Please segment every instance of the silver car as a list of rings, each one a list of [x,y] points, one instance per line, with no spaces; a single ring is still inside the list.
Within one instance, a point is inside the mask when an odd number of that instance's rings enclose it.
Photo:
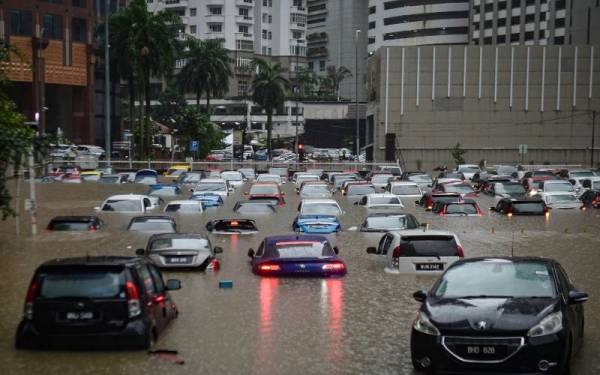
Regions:
[[[138,249],[135,254],[149,257],[156,265],[162,268],[190,268],[207,271],[216,271],[221,267],[216,255],[222,253],[223,249],[219,247],[213,247],[210,241],[205,235],[193,234],[171,233],[173,234],[157,234],[150,237],[147,244],[146,249]]]

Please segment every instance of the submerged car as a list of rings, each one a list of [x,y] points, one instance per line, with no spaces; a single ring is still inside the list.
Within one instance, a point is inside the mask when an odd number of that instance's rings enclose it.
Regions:
[[[576,197],[573,193],[568,193],[554,192],[552,193],[548,192],[546,193],[540,193],[532,198],[538,198],[544,201],[547,207],[551,209],[581,209],[583,205],[582,201]]]
[[[174,212],[184,214],[203,214],[203,204],[201,201],[193,199],[187,200],[177,200],[168,202],[164,208],[164,212]]]
[[[149,349],[151,345],[178,314],[177,308],[168,291],[180,289],[181,284],[178,279],[164,282],[160,271],[149,259],[141,257],[102,257],[65,258],[49,261],[38,267],[32,279],[26,295],[23,318],[17,329],[15,345],[19,349]]]
[[[521,200],[505,198],[499,201],[495,207],[490,207],[490,210],[509,216],[516,215],[544,215],[550,212],[543,199],[530,198]]]
[[[363,206],[369,209],[400,209],[404,208],[401,199],[397,196],[392,194],[380,193],[370,194],[362,198],[354,204]]]
[[[142,213],[152,209],[152,203],[149,196],[130,194],[126,195],[113,195],[106,199],[100,206],[95,208],[97,211],[108,212],[133,213]]]
[[[212,220],[206,224],[206,229],[213,234],[254,234],[258,233],[258,229],[254,220],[246,219],[220,219],[216,220]]]
[[[155,234],[149,238],[146,248],[136,250],[137,255],[143,255],[149,257],[159,268],[190,268],[208,271],[218,271],[220,267],[219,261],[215,255],[223,252],[222,248],[212,246],[210,241],[205,235],[193,234],[174,233],[172,234]]]
[[[201,202],[203,209],[214,207],[219,207],[224,204],[223,198],[219,195],[211,193],[195,192],[190,198],[190,200],[196,200]]]
[[[383,232],[413,229],[417,229],[420,225],[416,218],[412,214],[398,213],[371,213],[365,219],[360,227],[360,232]]]
[[[174,219],[169,216],[159,215],[161,216],[155,215],[157,216],[139,216],[132,218],[127,228],[127,231],[131,231],[145,233],[176,233],[176,223]]]
[[[431,192],[423,195],[421,199],[414,203],[423,207],[428,211],[432,210],[434,205],[438,202],[457,202],[462,200],[461,194],[457,193],[447,193],[435,192]]]
[[[341,231],[341,225],[337,216],[331,215],[299,215],[294,220],[292,227],[293,230],[298,232],[327,234]]]
[[[464,200],[459,202],[439,202],[434,205],[432,212],[440,216],[483,216],[483,212],[481,210],[479,206],[475,201],[471,200]]]
[[[104,226],[104,222],[96,216],[58,216],[51,219],[46,229],[52,231],[96,231],[100,229]]]
[[[440,372],[462,374],[478,373],[527,374],[568,374],[571,360],[581,348],[584,331],[584,317],[583,304],[588,298],[587,294],[578,290],[570,281],[564,269],[554,260],[538,258],[493,258],[467,258],[455,263],[439,278],[429,292],[421,291],[414,293],[414,298],[422,304],[413,323],[411,337],[411,355],[414,368],[429,374]]]
[[[146,195],[150,196],[161,197],[174,197],[181,194],[181,190],[177,185],[163,184],[155,184],[149,186],[149,190],[147,191]]]
[[[323,182],[305,182],[300,189],[299,194],[301,198],[329,198],[333,195],[327,184]]]
[[[337,202],[332,199],[303,199],[298,208],[300,215],[320,215],[329,216],[327,215],[339,216],[344,213]]]
[[[256,252],[252,248],[247,252],[251,260],[252,271],[256,274],[262,276],[328,277],[337,277],[344,276],[347,272],[345,263],[338,256],[339,251],[337,247],[332,246],[327,238],[321,235],[285,235],[266,237],[261,243]]]
[[[271,201],[265,200],[256,200],[254,201],[237,201],[233,209],[233,212],[246,215],[268,215],[276,213],[275,207],[277,203],[276,199]]]

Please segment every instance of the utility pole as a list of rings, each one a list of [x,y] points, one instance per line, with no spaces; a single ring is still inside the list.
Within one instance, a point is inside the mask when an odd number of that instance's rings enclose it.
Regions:
[[[358,74],[359,76],[358,67],[358,52],[359,34],[361,33],[361,29],[355,31],[355,106],[356,128],[356,158],[357,162],[359,161],[360,149],[360,142],[359,138],[360,134],[359,125],[360,127],[359,110],[358,87]]]
[[[294,150],[296,154],[296,165],[299,160],[299,137],[298,133],[299,121],[299,100],[300,90],[299,67],[299,45],[300,41],[298,38],[296,41],[295,53],[296,57],[295,73],[296,89],[296,104],[295,102],[296,110],[295,133],[295,143]]]
[[[110,85],[110,54],[109,35],[110,37],[109,28],[110,0],[105,0],[105,16],[104,20],[105,28],[105,96],[105,140],[106,156],[107,166],[111,166],[111,128]]]
[[[595,126],[596,114],[596,110],[592,111],[592,127],[591,152],[591,156],[590,167],[594,169],[594,162],[595,142]]]

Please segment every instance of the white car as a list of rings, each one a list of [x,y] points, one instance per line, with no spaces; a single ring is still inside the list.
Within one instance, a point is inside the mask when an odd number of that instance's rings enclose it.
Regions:
[[[464,175],[466,180],[471,180],[476,173],[480,173],[481,171],[480,167],[478,165],[472,164],[462,164],[457,166],[456,171],[460,172]]]
[[[370,181],[373,186],[379,191],[383,191],[394,177],[394,175],[390,173],[391,174],[384,173],[380,173],[372,176]]]
[[[402,175],[403,172],[401,168],[397,165],[381,165],[383,166],[378,166],[377,170],[379,171],[388,172],[398,177]]]
[[[367,253],[385,257],[386,271],[398,273],[437,274],[443,272],[453,263],[464,257],[464,250],[458,238],[453,232],[415,229],[411,230],[391,231],[382,236],[377,247],[367,247]]]
[[[326,215],[339,216],[345,213],[344,212],[336,201],[332,199],[303,199],[298,208],[300,215]]]
[[[222,196],[224,198],[228,196],[233,190],[233,188],[231,188],[226,180],[218,178],[206,178],[208,179],[203,179],[197,184],[193,190],[193,192],[197,193],[201,193],[205,194],[210,193]]]
[[[365,196],[359,201],[354,204],[360,205],[370,209],[377,209],[382,208],[386,209],[393,208],[403,209],[404,205],[399,197],[393,194],[385,193],[380,193],[376,194],[369,194]]]
[[[541,182],[539,189],[535,189],[535,188],[530,191],[530,195],[534,195],[538,193],[567,193],[575,196],[576,192],[574,187],[569,181],[561,180],[547,180]]]
[[[414,182],[406,181],[394,181],[389,183],[386,190],[389,193],[397,196],[401,199],[407,199],[411,201],[417,200],[421,199],[423,195],[423,191],[418,183]]]
[[[93,145],[78,145],[76,148],[78,155],[92,155],[99,158],[105,156],[105,150],[101,147]]]
[[[545,202],[547,207],[554,209],[579,209],[584,205],[575,195],[571,193],[559,192],[543,192],[535,196],[536,197],[541,199]]]
[[[303,185],[298,194],[303,198],[329,198],[333,195],[327,184],[323,182],[319,183],[308,183]]]
[[[300,188],[301,187],[303,182],[308,181],[313,181],[317,182],[320,181],[319,176],[315,175],[307,174],[304,174],[297,176],[295,183],[297,192]]]
[[[281,185],[285,182],[280,175],[274,174],[259,174],[256,179],[256,182],[273,182],[279,184],[277,185]]]
[[[241,172],[237,171],[223,171],[220,176],[223,180],[227,181],[232,188],[237,188],[242,186],[246,180]]]
[[[187,214],[203,214],[203,209],[202,202],[198,200],[175,200],[167,203],[164,209],[164,212],[173,212]]]
[[[96,211],[107,212],[132,213],[145,213],[153,208],[150,197],[144,195],[130,194],[124,195],[113,195],[108,198],[99,206],[94,208]]]

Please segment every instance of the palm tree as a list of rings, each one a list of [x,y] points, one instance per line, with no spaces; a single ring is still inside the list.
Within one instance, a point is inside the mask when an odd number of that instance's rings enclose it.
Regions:
[[[253,101],[258,104],[266,111],[267,117],[267,139],[268,155],[271,159],[272,151],[272,146],[271,142],[272,134],[272,118],[274,110],[283,106],[285,100],[285,96],[290,87],[290,83],[288,79],[284,77],[285,69],[278,63],[270,64],[260,58],[253,61],[257,68],[257,72],[253,80],[251,89]]]
[[[331,91],[331,94],[337,96],[337,101],[341,100],[339,94],[341,82],[345,79],[352,76],[351,71],[347,68],[343,66],[338,67],[337,70],[335,66],[327,66],[327,79],[329,82]]]
[[[186,63],[177,76],[177,82],[180,88],[187,92],[192,92],[196,94],[196,103],[199,110],[201,94],[206,92],[206,99],[207,111],[209,111],[211,96],[223,96],[227,91],[229,83],[229,79],[233,74],[230,66],[231,60],[227,54],[227,50],[223,46],[223,41],[219,39],[200,40],[193,38],[189,38],[185,44],[185,49],[182,56],[185,59]]]

